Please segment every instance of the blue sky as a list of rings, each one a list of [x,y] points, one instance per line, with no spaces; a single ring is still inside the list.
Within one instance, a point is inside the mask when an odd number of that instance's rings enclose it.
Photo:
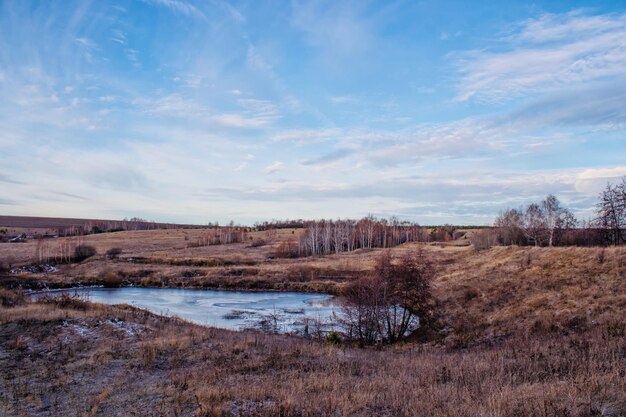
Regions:
[[[0,214],[103,218],[144,217],[152,220],[203,223],[211,221],[248,223],[275,218],[335,218],[394,215],[423,223],[490,224],[498,211],[555,194],[581,217],[589,217],[600,188],[626,174],[626,1],[553,1],[537,2],[439,1],[339,2],[184,0],[50,1],[0,0]]]

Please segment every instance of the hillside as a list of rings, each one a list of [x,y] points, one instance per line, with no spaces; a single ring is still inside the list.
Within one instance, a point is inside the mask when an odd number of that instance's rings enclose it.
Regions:
[[[200,227],[197,225],[188,225],[169,223],[161,223],[142,220],[120,220],[65,218],[21,216],[12,216],[0,215],[0,229],[5,229],[8,235],[12,236],[24,233],[28,235],[43,235],[48,234],[52,235],[57,234],[61,231],[68,230],[72,228],[82,228],[87,231],[91,230],[94,226],[99,227],[104,230],[108,228],[137,229],[158,229],[179,228]]]
[[[626,411],[626,358],[626,248],[554,248],[496,247],[478,252],[467,246],[409,243],[390,250],[395,259],[407,253],[424,252],[437,267],[433,290],[438,301],[439,327],[429,340],[410,340],[392,347],[362,348],[350,344],[328,345],[321,340],[246,331],[241,333],[207,328],[123,306],[95,305],[78,300],[26,302],[17,292],[0,289],[0,385],[0,412],[9,415],[127,415],[130,410],[143,414],[206,416],[342,416],[411,416],[418,410],[426,416],[532,416],[561,417],[622,416]],[[5,272],[0,286],[30,288],[109,283],[116,285],[291,290],[339,292],[344,285],[371,270],[382,249],[294,259],[275,257],[282,244],[298,239],[299,229],[252,233],[246,243],[195,247],[191,244],[205,232],[199,229],[116,232],[85,236],[85,243],[94,246],[98,254],[79,263],[59,264],[53,273]],[[35,242],[0,244],[2,260],[24,265],[38,264]],[[121,253],[112,258],[105,255],[111,248],[119,248]]]
[[[461,345],[496,341],[518,332],[525,333],[558,331],[616,321],[626,313],[626,248],[559,248],[497,247],[477,252],[471,247],[410,243],[391,249],[391,254],[397,258],[408,252],[424,251],[436,264],[435,294],[440,303],[443,332],[448,342]],[[332,255],[291,259],[274,256],[281,245],[297,239],[301,229],[286,229],[268,232],[252,232],[245,243],[188,247],[206,232],[202,229],[133,231],[91,235],[84,237],[85,244],[94,245],[98,254],[80,263],[57,265],[58,271],[51,273],[14,273],[4,279],[5,285],[61,287],[76,285],[101,285],[112,279],[118,285],[201,288],[293,290],[338,293],[347,282],[368,272],[383,249],[357,251]],[[0,263],[15,265],[38,264],[35,241],[17,244],[0,243],[1,254]],[[119,248],[121,253],[113,259],[105,254],[111,248]],[[50,239],[49,255],[54,256],[58,239]],[[256,240],[263,240],[263,245],[252,245]]]

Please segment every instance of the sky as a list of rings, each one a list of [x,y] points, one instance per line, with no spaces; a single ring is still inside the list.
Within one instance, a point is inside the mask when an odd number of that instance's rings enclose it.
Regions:
[[[274,219],[358,218],[370,214],[382,217],[396,216],[423,224],[491,224],[499,211],[537,201],[552,192],[581,218],[591,218],[600,189],[626,174],[626,1],[369,1],[81,0],[0,0],[0,214],[120,219],[126,217],[181,223],[235,222],[245,224]]]

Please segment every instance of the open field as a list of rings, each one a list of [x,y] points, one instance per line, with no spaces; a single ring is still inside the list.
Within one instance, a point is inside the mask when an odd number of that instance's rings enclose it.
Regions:
[[[151,415],[364,416],[622,416],[626,408],[626,248],[560,248],[496,247],[481,251],[454,244],[450,245],[409,243],[390,250],[395,257],[422,250],[436,263],[434,290],[439,306],[439,329],[428,341],[411,341],[381,349],[327,346],[323,342],[288,336],[209,329],[172,319],[161,318],[130,308],[77,303],[66,305],[24,303],[0,309],[0,415],[133,415]],[[59,272],[9,274],[0,281],[4,287],[64,286],[82,284],[105,284],[108,276],[119,278],[116,285],[321,291],[338,293],[347,282],[370,271],[382,250],[361,250],[349,253],[296,259],[276,258],[276,250],[283,242],[297,239],[300,229],[286,229],[275,232],[252,232],[245,243],[196,247],[188,245],[202,236],[203,230],[164,230],[108,233],[86,236],[85,243],[96,247],[98,254],[80,263],[59,265]],[[0,245],[3,261],[14,265],[36,263],[35,242]],[[103,254],[116,246],[122,253],[113,260]],[[251,245],[257,238],[268,242],[262,246]],[[15,297],[2,289],[5,298]]]
[[[92,226],[105,224],[110,225],[116,224],[121,225],[131,223],[142,228],[171,228],[175,227],[182,228],[199,227],[190,225],[180,225],[142,221],[123,221],[96,219],[66,218],[42,217],[18,216],[10,216],[0,215],[0,230],[5,230],[7,235],[12,236],[22,234],[38,236],[57,234],[61,230],[81,227],[88,231]]]
[[[327,346],[319,342],[294,337],[248,332],[239,333],[200,327],[173,319],[160,318],[131,308],[74,303],[69,305],[29,304],[0,308],[0,414],[22,416],[156,415],[161,416],[410,416],[417,415],[440,416],[622,416],[626,410],[626,383],[624,327],[619,328],[603,323],[585,331],[547,334],[519,334],[495,346],[469,349],[444,349],[435,345],[406,344],[380,350]]]
[[[433,260],[437,267],[435,294],[443,310],[443,319],[450,328],[466,328],[466,333],[473,335],[469,341],[458,340],[454,343],[463,344],[477,340],[502,338],[521,328],[525,331],[537,331],[551,327],[584,326],[618,317],[626,308],[626,248],[560,248],[496,247],[478,252],[463,246],[409,243],[390,250],[395,257],[423,249]],[[39,287],[59,287],[107,284],[164,287],[291,290],[336,293],[349,281],[370,271],[382,250],[358,250],[350,253],[293,259],[275,258],[274,253],[283,242],[297,239],[300,229],[285,229],[274,232],[251,232],[246,243],[197,247],[186,247],[205,233],[202,229],[180,230],[130,231],[84,236],[84,242],[97,248],[98,254],[80,263],[58,265],[59,271],[52,273],[22,273],[3,278],[4,286]],[[0,243],[1,262],[16,264],[38,263],[35,257],[36,241],[16,244]],[[121,255],[110,260],[105,254],[110,248],[121,248]],[[249,243],[262,238],[268,243],[255,247]],[[56,243],[63,238],[49,240],[53,256]],[[454,332],[447,339],[456,339]]]

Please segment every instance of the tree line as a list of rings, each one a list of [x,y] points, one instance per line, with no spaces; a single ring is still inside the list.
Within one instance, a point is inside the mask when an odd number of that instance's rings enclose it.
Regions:
[[[353,251],[357,249],[390,248],[406,242],[425,241],[429,239],[427,231],[416,223],[401,221],[394,217],[387,219],[378,219],[372,216],[368,216],[359,220],[322,220],[308,221],[304,223],[304,231],[298,241],[297,252],[299,256],[311,256]]]
[[[574,245],[583,246],[608,245],[617,245],[626,243],[626,176],[617,184],[608,183],[605,189],[599,194],[599,200],[596,205],[596,217],[589,221],[578,221],[570,210],[563,206],[556,196],[551,194],[539,203],[533,203],[518,209],[508,209],[500,213],[495,220],[493,232],[476,233],[473,239],[474,246],[488,246],[492,244],[509,245],[560,246]]]

